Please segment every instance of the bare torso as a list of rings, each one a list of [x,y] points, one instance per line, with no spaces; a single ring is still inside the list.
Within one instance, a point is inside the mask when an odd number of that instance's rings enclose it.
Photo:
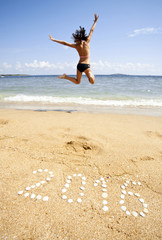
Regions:
[[[83,63],[90,64],[90,48],[89,43],[85,41],[81,41],[81,43],[76,44],[76,49],[80,57],[80,61],[78,62]]]

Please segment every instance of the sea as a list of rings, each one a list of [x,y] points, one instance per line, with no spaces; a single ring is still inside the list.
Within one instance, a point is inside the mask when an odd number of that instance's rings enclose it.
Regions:
[[[65,111],[70,113],[75,111],[80,112],[107,113],[137,114],[158,116],[162,116],[162,76],[144,76],[116,74],[110,75],[95,75],[95,84],[91,85],[85,75],[83,75],[81,83],[76,85],[69,81],[64,79],[60,79],[55,75],[43,75],[21,76],[0,76],[0,109],[12,109],[42,111]]]

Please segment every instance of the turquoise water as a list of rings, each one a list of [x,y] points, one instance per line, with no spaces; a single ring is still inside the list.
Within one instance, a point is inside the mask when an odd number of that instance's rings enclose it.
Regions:
[[[85,76],[82,77],[82,81],[80,85],[76,85],[66,80],[57,78],[57,76],[44,76],[2,77],[0,79],[0,107],[6,107],[24,109],[37,109],[35,108],[51,109],[58,106],[59,108],[64,107],[72,107],[76,109],[83,108],[93,107],[93,109],[105,109],[104,112],[111,108],[131,108],[137,109],[139,108],[162,109],[162,76],[140,76],[118,75],[97,75],[95,78],[95,84],[91,85]]]

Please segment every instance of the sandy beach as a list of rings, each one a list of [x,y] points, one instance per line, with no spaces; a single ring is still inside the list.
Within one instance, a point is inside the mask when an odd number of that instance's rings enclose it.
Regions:
[[[1,213],[0,222],[0,239],[37,240],[51,240],[55,239],[84,240],[136,240],[155,240],[161,237],[160,229],[161,219],[160,205],[162,188],[161,187],[162,137],[162,117],[145,116],[135,115],[82,113],[76,112],[58,112],[50,111],[44,112],[34,111],[12,110],[2,109],[0,113],[0,206]]]

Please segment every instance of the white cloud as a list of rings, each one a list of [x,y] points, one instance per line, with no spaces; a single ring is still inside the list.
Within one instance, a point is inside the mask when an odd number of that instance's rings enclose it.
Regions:
[[[143,28],[134,30],[133,33],[132,33],[127,36],[132,37],[134,37],[140,35],[144,35],[155,34],[162,33],[162,32],[161,28],[146,27],[148,28]]]
[[[152,64],[138,63],[127,62],[125,63],[112,63],[107,61],[103,61],[99,60],[98,62],[93,62],[91,63],[92,69],[93,72],[97,74],[109,74],[114,73],[131,74],[156,74],[154,75],[160,74],[158,75],[162,74],[161,70],[156,66]]]
[[[25,67],[30,68],[41,68],[44,64],[42,63],[45,63],[43,60],[43,62],[39,62],[36,60],[35,60],[31,63],[25,63]],[[48,66],[48,62],[46,62],[46,65],[47,66]]]
[[[51,63],[48,61],[42,61],[34,60],[33,62],[25,63],[16,62],[16,64],[12,66],[12,65],[6,62],[5,62],[0,65],[1,73],[11,73],[11,69],[13,73],[18,73],[39,74],[60,74],[64,73],[71,74],[75,74],[76,72],[76,67],[77,63],[75,62],[65,62]],[[149,64],[137,62],[138,63],[128,62],[123,63],[117,62],[116,63],[107,61],[99,60],[99,61],[91,63],[91,68],[93,73],[96,74],[110,74],[114,73],[131,74],[147,74],[162,75],[162,71],[160,65]]]
[[[23,71],[22,66],[23,65],[19,62],[16,62],[15,69],[18,71],[22,72]]]
[[[30,69],[34,70],[38,69],[42,70],[41,69],[46,71],[46,70],[50,71],[49,70],[53,71],[52,70],[60,71],[58,70],[74,69],[76,68],[76,63],[72,62],[56,63],[50,63],[47,61],[41,61],[35,60],[31,63],[25,63],[24,66],[28,69]],[[74,70],[70,71],[72,72]]]
[[[7,63],[8,62],[3,62],[2,67],[3,68],[6,70],[13,68],[12,67],[12,65]]]
[[[67,66],[70,64],[66,63],[56,63],[52,64],[54,63],[50,63],[47,61],[41,61],[35,60],[31,63],[26,63],[23,65],[27,68],[32,69],[63,69],[65,65]]]

